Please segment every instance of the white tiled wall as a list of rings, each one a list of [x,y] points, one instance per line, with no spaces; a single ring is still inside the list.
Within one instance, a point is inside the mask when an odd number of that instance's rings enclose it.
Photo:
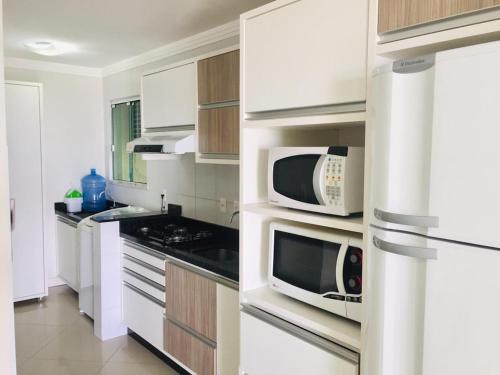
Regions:
[[[232,225],[229,224],[230,218],[234,210],[234,202],[239,200],[239,166],[202,164],[195,163],[194,153],[178,156],[175,160],[161,161],[149,161],[147,165],[148,171],[148,191],[129,187],[117,186],[112,186],[110,192],[114,199],[121,202],[145,207],[154,210],[159,210],[161,201],[160,195],[165,188],[167,190],[167,202],[183,205],[183,215],[189,217],[225,226],[238,227],[239,217],[235,217]],[[225,213],[219,211],[219,198],[225,198],[227,202],[227,208]]]

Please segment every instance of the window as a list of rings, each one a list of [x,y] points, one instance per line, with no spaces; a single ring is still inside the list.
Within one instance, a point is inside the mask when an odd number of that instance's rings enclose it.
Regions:
[[[147,181],[146,163],[139,154],[127,153],[126,148],[126,144],[130,141],[141,136],[141,125],[140,100],[136,100],[114,104],[112,106],[112,138],[113,180],[145,184]]]

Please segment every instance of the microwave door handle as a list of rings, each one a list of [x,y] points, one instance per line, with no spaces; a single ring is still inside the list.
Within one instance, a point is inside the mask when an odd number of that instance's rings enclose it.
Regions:
[[[346,291],[343,279],[343,270],[348,247],[348,243],[342,243],[339,252],[337,259],[336,270],[336,277],[337,287],[340,294],[345,295]]]
[[[316,164],[313,175],[313,189],[316,197],[320,205],[325,205],[326,199],[326,188],[325,179],[326,161],[327,155],[321,155]]]
[[[437,228],[439,225],[439,217],[435,216],[427,216],[409,215],[390,212],[375,208],[374,211],[374,216],[378,219],[385,222],[404,225],[417,227],[432,228]]]
[[[373,243],[375,247],[383,251],[398,255],[427,260],[437,260],[437,249],[433,248],[429,248],[397,244],[383,240],[377,237],[378,236],[373,236]]]

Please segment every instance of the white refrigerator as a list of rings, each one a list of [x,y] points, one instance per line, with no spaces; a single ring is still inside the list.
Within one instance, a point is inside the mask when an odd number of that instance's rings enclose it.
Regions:
[[[368,281],[365,293],[367,327],[364,366],[366,375],[500,375],[500,43],[495,42],[453,50],[395,63],[378,69],[374,78],[374,101],[370,109],[373,120],[372,189],[370,217]]]

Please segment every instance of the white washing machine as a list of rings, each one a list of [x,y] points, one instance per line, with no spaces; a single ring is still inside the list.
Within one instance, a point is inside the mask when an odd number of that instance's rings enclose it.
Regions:
[[[94,320],[94,274],[93,270],[94,266],[94,233],[96,228],[99,224],[90,218],[101,216],[117,216],[127,214],[147,212],[147,210],[141,207],[127,206],[128,207],[117,208],[98,213],[84,219],[77,224],[77,229],[79,240],[79,292],[79,307],[80,313],[85,314]]]

